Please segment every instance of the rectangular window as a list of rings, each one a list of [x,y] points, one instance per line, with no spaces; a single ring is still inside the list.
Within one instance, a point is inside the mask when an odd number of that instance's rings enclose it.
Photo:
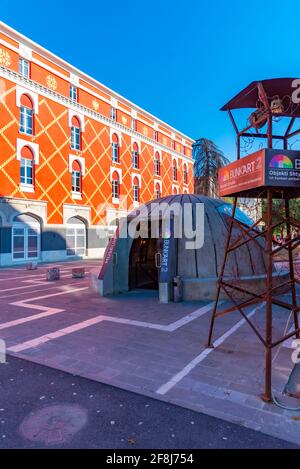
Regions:
[[[134,131],[136,131],[136,121],[133,117],[131,123],[131,129]]]
[[[176,182],[177,180],[177,167],[175,166],[173,166],[173,178]]]
[[[158,133],[155,129],[154,134],[154,140],[157,141],[158,141]]]
[[[76,150],[80,150],[80,128],[73,126],[71,128],[71,148]]]
[[[30,109],[24,106],[20,106],[20,132],[24,133],[28,135],[32,135],[33,133],[33,113],[32,109]]]
[[[139,156],[137,151],[133,151],[132,154],[132,166],[134,169],[138,169],[139,167]]]
[[[28,228],[27,231],[27,254],[28,258],[37,258],[38,256],[38,235],[37,231],[31,228]]]
[[[110,118],[115,121],[116,119],[116,109],[113,107],[111,107],[110,110]]]
[[[32,185],[33,183],[33,161],[29,159],[25,158],[21,158],[20,165],[20,178],[21,184],[27,184]]]
[[[160,162],[157,158],[155,161],[155,175],[160,175]]]
[[[118,199],[119,197],[119,182],[117,180],[113,180],[112,183],[112,197]]]
[[[184,184],[187,184],[187,171],[185,170],[183,174]]]
[[[25,229],[23,228],[13,228],[13,259],[24,259],[25,257]]]
[[[30,65],[28,60],[21,58],[19,58],[19,74],[26,78],[30,78]]]
[[[71,255],[84,256],[86,252],[86,234],[85,229],[79,228],[80,227],[75,227],[73,228],[67,228],[66,233],[66,235],[67,255]]]
[[[78,171],[72,171],[72,192],[75,192],[80,193],[81,191],[81,173]]]
[[[158,190],[156,190],[156,199],[159,199],[160,197],[160,191]]]
[[[139,202],[139,187],[136,185],[134,185],[133,188],[133,199],[135,202]]]
[[[118,144],[114,142],[112,142],[112,161],[115,162],[119,162],[119,157]]]
[[[70,87],[70,99],[77,102],[78,98],[78,90],[76,86],[72,85]]]

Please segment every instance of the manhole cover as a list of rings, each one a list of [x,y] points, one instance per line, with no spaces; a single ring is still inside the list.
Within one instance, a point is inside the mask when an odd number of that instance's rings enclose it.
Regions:
[[[20,425],[20,433],[24,438],[34,442],[42,442],[48,445],[55,445],[62,444],[73,437],[87,422],[87,411],[83,408],[77,405],[73,405],[53,405],[45,407],[27,416]]]

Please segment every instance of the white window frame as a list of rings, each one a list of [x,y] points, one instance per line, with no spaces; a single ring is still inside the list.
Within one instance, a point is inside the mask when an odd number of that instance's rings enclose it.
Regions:
[[[161,172],[161,169],[160,158],[155,157],[155,172],[154,170],[155,176],[160,176]]]
[[[79,194],[81,194],[82,190],[82,176],[81,171],[76,170],[72,170],[72,193]],[[75,181],[75,185],[74,183]]]
[[[135,202],[139,202],[139,201],[140,193],[139,195],[140,190],[139,185],[135,184],[133,186],[133,201]]]
[[[110,118],[114,121],[116,121],[117,117],[117,111],[115,107],[111,106],[110,111]]]
[[[70,86],[70,99],[75,102],[79,101],[78,100],[78,90],[77,86],[76,86],[72,84]]]
[[[20,162],[20,185],[23,186],[33,186],[34,184],[34,162],[32,159],[26,158],[21,157]],[[27,169],[31,167],[31,178],[27,178]],[[24,179],[22,182],[22,168],[24,168]]]
[[[76,126],[72,126],[71,129],[71,149],[76,150],[81,150],[81,128]]]
[[[20,116],[19,129],[20,133],[28,135],[33,135],[33,118],[34,114],[33,109],[31,109],[25,106],[21,105],[20,108]],[[31,125],[28,125],[27,117],[28,118],[29,116]]]
[[[79,256],[86,257],[87,244],[87,240],[86,227],[84,223],[80,223],[76,224],[75,223],[73,224],[67,224],[66,227],[66,250],[67,256]],[[78,234],[77,230],[84,230],[84,248],[79,247],[82,249],[82,253],[78,253],[77,250],[78,244],[77,239],[79,235]],[[74,253],[70,253],[67,251],[71,251],[72,248],[68,248],[68,237],[73,237],[73,235],[75,240],[74,245]],[[68,230],[74,230],[74,235],[69,233],[68,234]]]
[[[138,150],[132,150],[132,168],[135,169],[139,169],[139,154]]]
[[[13,222],[12,227],[12,234],[11,238],[12,246],[11,244],[12,260],[13,262],[28,261],[35,260],[39,259],[40,253],[40,223],[33,223]],[[24,234],[24,252],[23,250],[24,256],[19,258],[14,257],[15,252],[14,250],[14,246],[15,230],[22,229]],[[28,250],[28,246],[29,230],[31,229],[35,230],[37,234],[37,255],[34,257],[29,257],[28,255],[30,251]]]
[[[186,186],[188,183],[188,170],[186,166],[183,166],[183,182]]]
[[[113,142],[112,143],[112,162],[117,163],[119,163],[119,143]]]
[[[116,180],[112,180],[111,185],[112,183],[112,199],[115,200],[113,199],[119,200],[120,188],[120,181],[115,179]]]
[[[18,71],[19,69],[19,74],[25,78],[30,78],[30,64],[29,60],[25,59],[21,57],[19,57],[19,66]]]
[[[178,167],[176,162],[175,165],[173,161],[172,171],[173,169],[173,179],[174,181],[178,181]]]

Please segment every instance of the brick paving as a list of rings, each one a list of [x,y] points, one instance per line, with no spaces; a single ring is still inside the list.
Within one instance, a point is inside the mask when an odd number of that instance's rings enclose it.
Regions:
[[[299,444],[300,426],[300,411],[286,411],[272,404],[264,404],[258,396],[263,391],[264,363],[263,348],[248,326],[236,312],[217,319],[214,337],[223,339],[215,349],[205,349],[211,306],[203,302],[172,303],[165,305],[158,303],[157,293],[152,291],[138,291],[112,298],[100,298],[89,289],[88,275],[83,279],[72,279],[71,270],[73,266],[85,266],[87,271],[99,263],[92,261],[61,264],[61,279],[56,282],[45,282],[46,265],[40,265],[36,271],[26,271],[24,267],[0,270],[0,337],[6,341],[8,353],[35,362],[172,403],[224,419]],[[287,400],[281,395],[293,367],[291,359],[292,348],[282,347],[274,363],[274,387],[280,400]],[[286,325],[287,313],[278,308],[274,317],[274,335],[281,335]],[[253,307],[248,310],[258,329],[264,326],[263,308]],[[300,405],[299,400],[289,401],[289,405]]]

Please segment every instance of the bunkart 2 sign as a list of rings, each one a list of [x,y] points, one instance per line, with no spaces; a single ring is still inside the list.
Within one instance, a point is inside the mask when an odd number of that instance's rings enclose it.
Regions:
[[[300,152],[291,150],[260,149],[261,150],[242,158],[224,167],[219,170],[219,196],[230,196],[238,193],[243,194],[252,189],[268,187],[269,186],[287,188],[300,188]]]

